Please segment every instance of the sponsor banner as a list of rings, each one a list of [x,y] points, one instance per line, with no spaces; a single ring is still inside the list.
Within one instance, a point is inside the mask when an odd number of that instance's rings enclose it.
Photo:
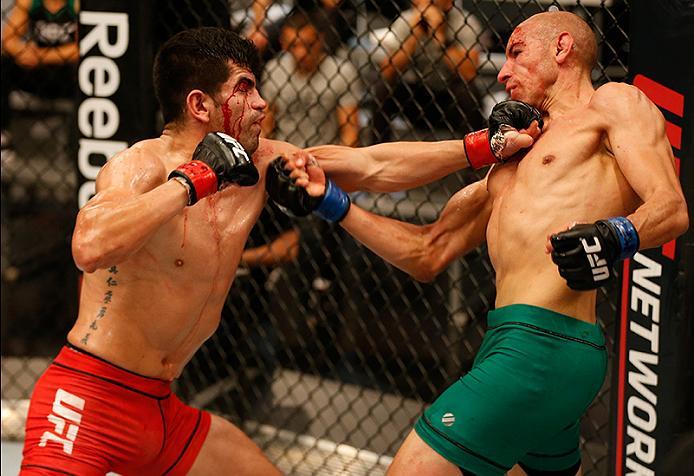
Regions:
[[[691,362],[687,358],[691,344],[685,307],[686,283],[682,254],[691,235],[687,235],[656,249],[642,251],[623,263],[621,296],[615,353],[613,430],[612,473],[616,475],[657,475],[666,460],[676,434],[682,431],[687,423],[686,388],[684,377],[691,372]],[[693,104],[694,69],[691,61],[683,61],[691,52],[690,45],[694,44],[694,7],[687,1],[655,2],[647,0],[633,0],[630,41],[630,76],[632,84],[644,92],[660,109],[666,119],[666,133],[672,147],[679,176],[692,176],[692,139],[694,135]]]
[[[153,30],[150,20],[149,3],[136,0],[82,0],[79,16],[79,37],[80,63],[78,71],[78,97],[77,120],[78,145],[77,150],[78,186],[78,205],[80,209],[94,193],[96,176],[106,160],[133,143],[153,134],[154,126],[155,103],[152,92],[151,65],[153,57],[151,35]]]

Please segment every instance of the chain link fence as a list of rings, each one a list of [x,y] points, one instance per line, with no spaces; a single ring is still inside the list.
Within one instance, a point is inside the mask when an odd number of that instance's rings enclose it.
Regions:
[[[283,239],[298,244],[298,252],[285,262],[239,269],[218,331],[200,349],[175,385],[177,393],[189,403],[227,416],[249,433],[286,474],[381,474],[426,405],[470,367],[485,331],[486,315],[495,302],[494,274],[484,246],[457,260],[431,284],[421,284],[387,264],[337,228],[315,220],[289,222],[268,205],[249,241],[249,249]],[[629,2],[625,1],[451,1],[452,9],[424,27],[442,35],[440,43],[429,42],[395,69],[389,66],[408,39],[407,20],[416,1],[324,0],[268,3],[264,20],[253,17],[253,2],[157,0],[154,33],[159,44],[179,30],[202,25],[227,26],[257,39],[265,62],[260,91],[270,104],[272,120],[265,134],[303,146],[331,143],[363,145],[389,140],[433,140],[456,138],[481,126],[494,104],[506,97],[495,77],[504,60],[504,45],[515,24],[552,5],[580,14],[594,27],[600,50],[594,83],[625,80],[627,71]],[[74,88],[76,59],[71,53],[76,31],[64,26],[64,43],[38,46],[39,1],[3,2],[2,299],[2,438],[21,438],[26,407],[33,383],[62,344],[76,313],[78,276],[70,256],[70,237],[76,211]],[[358,204],[377,213],[420,224],[434,220],[452,193],[482,176],[466,170],[420,189],[390,194],[355,193],[352,198]],[[584,474],[606,475],[610,434],[610,375],[582,422]],[[598,293],[598,316],[612,349],[617,297],[614,285]],[[293,46],[303,42],[310,62],[301,74],[289,68]],[[307,23],[315,25],[315,36],[307,39],[297,33]],[[69,25],[72,2],[66,2],[65,25]],[[21,55],[36,55],[33,68]]]

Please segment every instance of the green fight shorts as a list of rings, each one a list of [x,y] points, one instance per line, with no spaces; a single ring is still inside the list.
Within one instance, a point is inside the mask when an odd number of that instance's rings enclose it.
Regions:
[[[540,307],[518,304],[491,311],[488,316],[488,329],[471,370],[443,392],[416,423],[415,431],[431,448],[464,471],[478,475],[502,475],[518,462],[528,472],[561,472],[580,464],[579,439],[579,420],[600,389],[606,374],[607,356],[604,337],[599,327]]]

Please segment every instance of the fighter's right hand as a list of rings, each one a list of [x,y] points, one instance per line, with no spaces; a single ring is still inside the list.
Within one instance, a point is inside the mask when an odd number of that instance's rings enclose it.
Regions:
[[[464,145],[466,156],[471,166],[476,169],[496,163],[503,163],[511,159],[521,148],[530,146],[543,127],[543,121],[541,113],[534,107],[520,101],[512,100],[506,100],[495,105],[489,118],[489,128],[467,134],[464,138]],[[517,136],[519,131],[529,131],[526,137]]]
[[[327,178],[314,159],[310,159],[306,166],[314,175],[315,187],[297,185],[297,181],[290,171],[285,168],[285,161],[284,157],[279,157],[269,164],[266,180],[266,190],[277,206],[289,215],[300,217],[313,213],[325,220],[335,223],[340,222],[348,213],[351,203],[349,196],[331,180]]]
[[[203,198],[212,194],[230,184],[237,184],[243,186],[252,186],[258,182],[259,176],[257,169],[241,144],[229,135],[219,132],[213,132],[207,134],[194,151],[192,160],[178,167],[169,174],[169,179],[177,180],[186,186],[189,196],[188,205],[192,205]]]

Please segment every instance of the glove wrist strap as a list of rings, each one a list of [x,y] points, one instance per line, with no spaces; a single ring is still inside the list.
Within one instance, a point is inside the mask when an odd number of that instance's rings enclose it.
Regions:
[[[326,185],[326,190],[323,199],[319,205],[314,211],[317,215],[325,220],[335,223],[339,222],[345,217],[349,210],[351,203],[349,196],[332,181],[333,180],[328,179]]]
[[[184,180],[189,187],[189,205],[193,205],[198,201],[214,193],[218,190],[218,182],[216,173],[208,165],[201,161],[194,160],[179,166],[169,174],[169,179],[180,178]]]
[[[640,240],[637,232],[633,224],[626,217],[614,217],[607,220],[611,227],[618,237],[620,246],[620,254],[618,259],[623,260],[632,257],[638,251],[640,244]]]
[[[466,157],[472,168],[476,169],[499,162],[498,160],[494,155],[489,142],[489,129],[485,129],[473,132],[466,135],[463,140],[465,153]]]

